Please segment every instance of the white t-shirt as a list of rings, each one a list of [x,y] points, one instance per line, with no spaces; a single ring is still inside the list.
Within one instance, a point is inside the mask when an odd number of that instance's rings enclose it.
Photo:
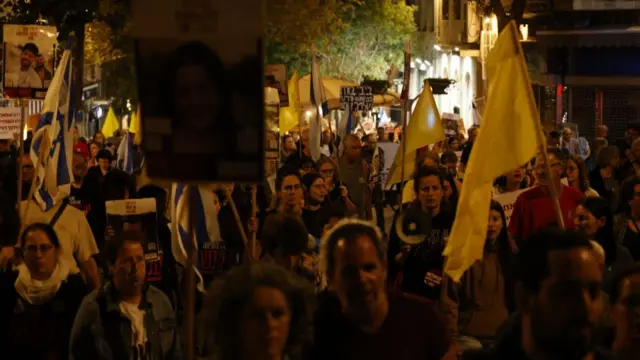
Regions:
[[[71,206],[67,206],[54,226],[54,229],[59,239],[62,253],[61,255],[70,265],[71,273],[75,273],[79,272],[77,261],[84,262],[90,259],[94,255],[99,253],[98,248],[90,227],[83,212]],[[47,212],[43,212],[35,201],[32,201],[27,213],[23,219],[25,226],[38,222],[49,224],[61,204],[55,206]],[[21,201],[22,211],[26,209],[27,201]]]

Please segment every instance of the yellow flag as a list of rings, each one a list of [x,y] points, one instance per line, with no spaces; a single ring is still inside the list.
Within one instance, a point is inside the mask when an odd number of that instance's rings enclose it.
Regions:
[[[133,143],[136,145],[140,145],[142,140],[142,127],[140,123],[141,121],[141,109],[140,104],[137,109],[137,111],[135,115],[136,122],[135,123],[135,130],[131,130],[131,126],[130,128],[130,132],[135,133],[135,135]]]
[[[300,105],[298,88],[299,84],[299,76],[297,70],[288,82],[288,92],[289,106],[280,108],[279,121],[280,135],[285,134],[299,124],[299,115]]]
[[[456,282],[478,260],[482,260],[487,230],[492,188],[495,179],[505,173],[522,165],[535,156],[538,145],[537,134],[541,134],[539,118],[515,24],[513,21],[503,29],[487,58],[487,67],[489,84],[487,100],[483,116],[482,129],[477,135],[466,171],[454,224],[444,252],[447,257],[445,265],[445,273]]]
[[[136,112],[132,112],[130,116],[128,131],[135,134],[139,131],[139,120]]]
[[[424,88],[419,98],[403,136],[402,142],[406,141],[406,153],[404,157],[404,181],[408,180],[411,175],[415,170],[415,165],[417,150],[423,147],[445,139],[444,129],[429,83],[425,83]],[[396,154],[394,161],[390,169],[387,181],[387,185],[398,183],[402,181],[402,160],[403,144],[401,143]]]
[[[120,128],[119,122],[112,108],[110,107],[102,128],[101,132],[103,133],[106,138],[112,137],[114,134],[114,132]]]

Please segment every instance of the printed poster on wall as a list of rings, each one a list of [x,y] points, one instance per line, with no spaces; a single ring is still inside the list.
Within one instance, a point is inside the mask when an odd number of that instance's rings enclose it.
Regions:
[[[21,128],[21,123],[22,113],[21,108],[17,107],[8,107],[4,108],[0,108],[0,139],[14,139],[16,135],[18,136],[22,133]]]
[[[135,41],[137,77],[140,95],[143,136],[142,146],[145,153],[148,176],[183,182],[195,181],[212,182],[217,181],[249,183],[262,182],[264,175],[264,105],[262,37],[262,0],[217,1],[213,0],[137,0],[132,2],[133,34]]]
[[[288,86],[286,65],[282,64],[272,64],[266,66],[265,71],[265,82],[264,86],[273,88],[277,89],[280,101],[280,106],[285,107],[289,106],[288,91]]]
[[[143,232],[144,236],[144,240],[143,247],[145,251],[146,273],[146,280],[152,282],[160,281],[162,276],[162,267],[163,251],[158,240],[157,225],[156,202],[154,198],[146,198],[144,199],[116,200],[106,202],[107,226],[109,230],[107,232],[106,241],[109,242],[112,236],[118,236],[122,231],[129,230],[139,230]]]
[[[3,78],[4,96],[12,98],[35,99],[44,99],[46,92],[53,77],[56,45],[57,45],[57,32],[56,27],[50,26],[22,25],[3,25],[3,32],[5,45],[4,58],[4,74]]]

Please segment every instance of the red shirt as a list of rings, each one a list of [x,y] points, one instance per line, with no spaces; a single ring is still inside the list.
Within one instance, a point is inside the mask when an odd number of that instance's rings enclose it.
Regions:
[[[557,224],[553,202],[547,188],[543,186],[536,186],[520,194],[515,202],[513,211],[508,228],[510,234],[519,240],[525,239],[532,234],[549,226]],[[559,201],[565,227],[568,229],[574,228],[573,216],[579,201],[583,198],[583,194],[579,191],[563,184]]]
[[[73,146],[73,150],[74,152],[82,154],[86,159],[90,158],[90,154],[88,146],[85,142],[77,141]]]

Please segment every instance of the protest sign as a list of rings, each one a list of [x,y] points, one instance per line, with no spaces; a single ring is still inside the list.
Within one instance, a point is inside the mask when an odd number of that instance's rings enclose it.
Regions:
[[[163,250],[158,240],[157,228],[156,200],[152,198],[144,199],[120,200],[106,201],[107,227],[107,232],[106,241],[109,242],[113,236],[120,236],[123,231],[128,230],[140,230],[144,235],[143,247],[145,252],[146,270],[146,280],[150,282],[156,282],[162,280],[162,270]]]
[[[15,135],[13,134],[22,134],[21,123],[22,113],[21,108],[17,107],[7,107],[5,108],[0,108],[0,139],[13,139]]]
[[[132,2],[133,36],[135,40],[137,81],[140,95],[143,136],[142,146],[144,150],[148,176],[182,182],[212,182],[259,183],[264,179],[264,109],[262,20],[263,2],[255,0],[218,1],[210,0],[139,0]]]
[[[264,86],[273,88],[277,89],[280,101],[280,107],[289,107],[287,74],[286,65],[282,64],[271,64],[266,66],[265,73],[265,82]]]
[[[352,111],[368,111],[372,110],[373,106],[373,102],[374,96],[372,92],[372,88],[367,86],[358,86],[354,87],[341,87],[340,101],[340,105],[342,110],[347,110],[348,107]]]
[[[4,77],[3,83],[4,87],[4,96],[12,98],[35,99],[44,99],[46,92],[53,77],[55,57],[55,51],[57,43],[57,29],[53,26],[19,25],[3,25],[3,36],[5,44]]]
[[[522,189],[524,190],[520,190],[494,196],[493,199],[501,204],[505,213],[506,221],[508,226],[512,214],[514,209],[514,205],[519,195],[527,189]]]

